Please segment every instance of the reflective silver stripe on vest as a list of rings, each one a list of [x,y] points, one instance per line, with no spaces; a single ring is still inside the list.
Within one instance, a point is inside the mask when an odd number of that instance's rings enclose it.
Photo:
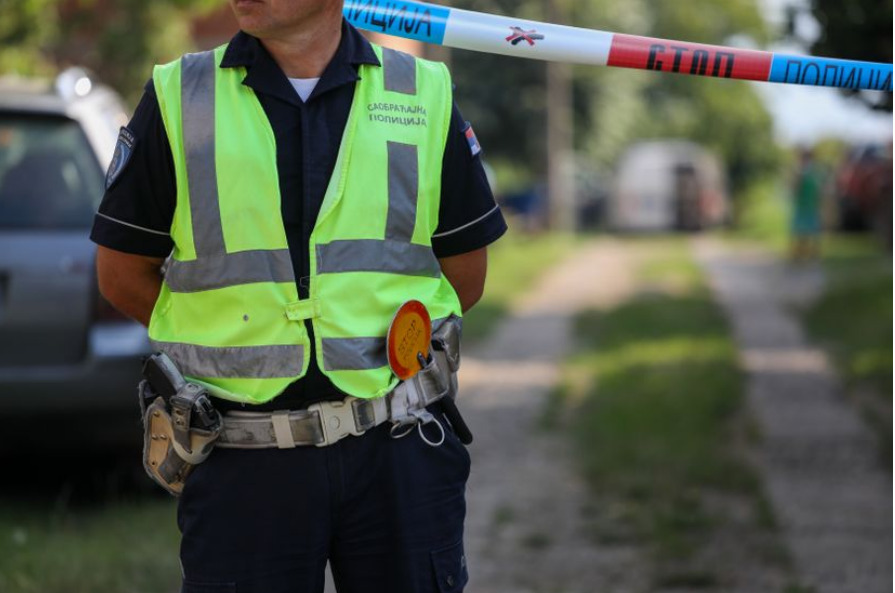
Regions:
[[[294,274],[291,258],[288,250],[255,250],[216,256],[207,256],[193,261],[184,261],[170,260],[164,279],[173,293],[186,293],[217,289],[246,284],[266,282],[294,282]]]
[[[215,163],[215,85],[216,63],[212,52],[184,55],[181,74],[184,146],[196,260],[185,262],[170,261],[165,280],[173,292],[195,292],[257,282],[295,282],[288,250],[238,252],[227,255],[223,235]],[[416,146],[388,141],[388,206],[385,240],[341,240],[317,246],[317,273],[376,272],[435,278],[441,277],[441,268],[430,246],[410,243],[415,228],[419,185],[418,150]],[[240,347],[212,347],[181,343],[153,341],[153,346],[169,354],[185,375],[201,378],[285,378],[300,375],[304,361],[304,348],[299,345]],[[382,337],[322,338],[324,369],[328,371],[376,369],[387,366],[386,341]],[[416,61],[413,57],[393,50],[383,49],[384,82],[386,91],[415,95],[417,91]]]
[[[182,59],[181,90],[183,136],[193,236],[197,260],[190,261],[171,260],[164,278],[172,292],[187,293],[261,282],[294,282],[294,274],[288,250],[256,250],[227,254],[224,242],[216,174],[215,143],[215,81],[216,63],[213,51],[185,55]]]
[[[339,240],[326,244],[320,244],[316,246],[318,274],[350,272],[377,272],[420,277],[441,278],[441,267],[430,246],[389,240]]]
[[[324,362],[324,371],[367,370],[388,366],[385,338],[325,338],[321,340]]]
[[[225,254],[225,249],[219,204],[215,160],[215,55],[211,51],[186,55],[182,57],[181,99],[183,138],[194,244],[197,257]]]
[[[417,94],[416,70],[415,59],[408,54],[387,48],[383,48],[383,61],[385,90],[390,91],[413,95]]]
[[[331,371],[358,370],[367,370],[380,368],[388,365],[387,348],[386,338],[372,337],[374,338],[322,338],[322,348],[324,359],[324,370]],[[449,318],[432,319],[433,333]]]
[[[386,230],[386,238],[398,241],[410,242],[415,226],[419,187],[418,154],[418,146],[388,141],[387,145],[388,155],[388,208]]]
[[[301,373],[304,360],[304,348],[299,345],[250,346],[244,347],[213,347],[182,343],[152,341],[153,348],[163,351],[170,357],[184,375],[199,378],[249,378],[266,379],[295,377]]]

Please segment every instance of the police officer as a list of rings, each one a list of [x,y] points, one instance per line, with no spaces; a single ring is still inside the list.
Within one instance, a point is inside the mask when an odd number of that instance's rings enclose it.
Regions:
[[[370,402],[390,395],[397,381],[384,362],[383,336],[396,307],[408,299],[422,300],[436,321],[462,313],[480,299],[485,278],[487,246],[507,230],[486,181],[475,136],[452,102],[450,77],[443,66],[371,45],[341,18],[342,0],[229,0],[241,30],[226,46],[156,68],[131,122],[121,132],[91,236],[98,245],[97,268],[102,293],[114,306],[148,326],[153,344],[171,357],[185,375],[207,385],[219,410],[233,419],[247,411],[271,417],[352,396]],[[461,592],[468,578],[462,540],[469,456],[436,404],[427,408],[445,434],[443,443],[423,429],[395,439],[388,422],[325,446],[218,448],[190,473],[178,505],[184,592],[322,592],[325,566],[329,560],[339,592]]]

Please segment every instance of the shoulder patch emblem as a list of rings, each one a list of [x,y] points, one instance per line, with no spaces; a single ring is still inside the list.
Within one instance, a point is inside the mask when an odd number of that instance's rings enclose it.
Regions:
[[[136,141],[135,135],[126,127],[121,127],[118,139],[111,162],[106,174],[105,186],[107,191],[112,186],[129,161]]]
[[[471,124],[468,121],[464,133],[467,141],[472,155],[474,157],[478,155],[482,152],[482,148],[478,140]]]

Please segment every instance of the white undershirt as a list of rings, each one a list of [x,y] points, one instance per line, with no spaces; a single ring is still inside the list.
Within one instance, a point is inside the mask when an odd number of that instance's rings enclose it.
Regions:
[[[313,91],[320,79],[319,77],[317,78],[289,78],[290,82],[302,100],[302,101],[306,101]]]

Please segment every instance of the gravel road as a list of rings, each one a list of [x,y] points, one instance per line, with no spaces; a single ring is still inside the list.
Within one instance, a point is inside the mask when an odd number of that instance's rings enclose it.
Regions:
[[[709,276],[717,297],[728,313],[748,378],[748,405],[763,435],[756,457],[801,583],[817,593],[890,593],[892,589],[892,476],[879,465],[875,438],[845,394],[841,383],[826,354],[809,342],[794,317],[793,307],[816,298],[824,285],[821,267],[789,266],[763,252],[734,250],[714,241],[699,241],[695,250]]]
[[[562,434],[537,429],[549,395],[559,379],[559,364],[572,349],[572,316],[580,310],[612,305],[631,293],[630,269],[624,251],[611,241],[584,245],[546,276],[487,340],[466,354],[461,366],[461,407],[476,438],[471,448],[473,467],[468,489],[467,550],[471,575],[468,591],[476,593],[625,593],[645,590],[647,577],[642,569],[641,551],[626,545],[610,546],[598,544],[583,518],[592,499],[574,466],[567,439]]]

